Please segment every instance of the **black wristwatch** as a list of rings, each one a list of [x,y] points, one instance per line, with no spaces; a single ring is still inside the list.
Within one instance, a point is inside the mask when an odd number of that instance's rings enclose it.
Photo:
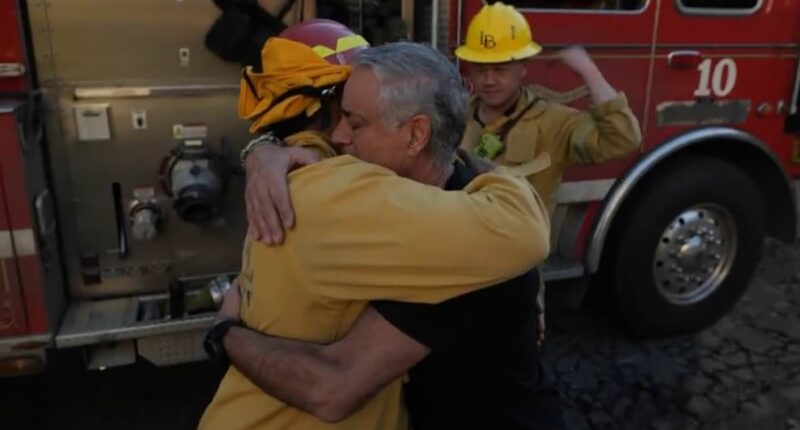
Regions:
[[[226,319],[214,325],[207,333],[204,340],[203,345],[206,352],[212,361],[219,366],[224,368],[229,366],[230,362],[229,358],[223,343],[223,339],[232,326],[246,327],[241,321],[233,319]]]

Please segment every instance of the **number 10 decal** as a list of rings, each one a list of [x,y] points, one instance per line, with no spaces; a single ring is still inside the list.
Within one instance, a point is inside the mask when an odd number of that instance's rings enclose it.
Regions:
[[[717,63],[712,68],[712,59],[706,59],[697,66],[700,73],[700,79],[698,87],[693,94],[699,97],[703,97],[712,95],[712,89],[714,95],[718,97],[724,97],[731,93],[735,86],[737,77],[737,67],[735,62],[730,58],[724,58]]]

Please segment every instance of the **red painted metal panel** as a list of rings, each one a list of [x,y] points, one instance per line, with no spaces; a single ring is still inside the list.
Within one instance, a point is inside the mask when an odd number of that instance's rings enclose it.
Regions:
[[[48,331],[48,318],[42,282],[42,268],[38,258],[32,206],[33,198],[28,189],[22,149],[22,142],[17,114],[25,104],[0,100],[0,182],[3,186],[4,213],[6,221],[4,227],[0,226],[0,232],[5,231],[9,232],[13,246],[19,289],[24,307],[28,333],[40,333]]]
[[[33,224],[32,197],[28,191],[24,161],[22,151],[22,140],[20,124],[17,118],[17,109],[21,109],[23,105],[19,103],[14,110],[4,113],[0,112],[0,135],[2,139],[0,143],[0,159],[2,159],[4,168],[3,175],[6,185],[6,191],[8,198],[11,223],[14,229],[31,229]],[[4,104],[0,102],[0,110]]]
[[[589,244],[590,237],[593,229],[595,220],[601,207],[600,201],[587,203],[588,205],[585,216],[576,240],[575,249],[575,258],[582,261],[586,248]]]
[[[659,0],[662,2],[659,26],[659,44],[778,44],[797,43],[800,38],[800,3],[795,0],[764,0],[760,9],[751,15],[731,16],[715,16],[694,14],[681,11],[675,0]]]
[[[0,0],[0,63],[26,64],[25,55],[21,27],[20,12],[17,6],[17,0]],[[22,92],[28,90],[26,76],[12,77],[4,77],[0,76],[0,93],[9,92]]]
[[[19,273],[11,236],[11,228],[8,213],[8,202],[4,191],[5,185],[2,180],[3,160],[0,158],[0,337],[19,335],[27,333],[27,327],[24,304],[22,297]]]
[[[700,49],[704,62],[697,68],[671,68],[668,64],[669,49],[660,48],[654,69],[654,84],[652,92],[651,113],[647,127],[646,148],[651,148],[672,137],[696,127],[684,125],[659,125],[657,119],[659,110],[670,103],[683,101],[693,103],[697,101],[696,92],[706,85],[712,93],[709,97],[709,103],[718,103],[726,101],[748,101],[751,107],[744,122],[729,125],[747,131],[768,144],[779,157],[790,174],[800,174],[797,165],[790,164],[793,137],[787,134],[783,130],[792,96],[798,59],[795,51],[787,49],[728,49],[708,47]],[[730,92],[722,95],[713,91],[716,71],[720,74],[717,86],[724,90],[730,85]],[[699,68],[708,68],[710,77],[703,77],[704,73]],[[758,114],[759,106],[767,109],[763,115]],[[783,113],[778,112],[779,103],[784,105]],[[729,75],[735,69],[735,79]]]
[[[29,255],[27,256],[18,256],[17,260],[22,282],[22,290],[28,326],[28,332],[32,334],[45,333],[51,332],[53,328],[51,324],[52,316],[48,314],[45,305],[44,286],[42,280],[41,264],[38,255]]]
[[[588,10],[526,9],[521,10],[530,23],[533,35],[537,42],[546,45],[560,45],[577,43],[591,44],[628,45],[649,43],[653,30],[653,24],[658,0],[650,0],[642,10],[631,12],[617,12]],[[462,34],[466,31],[467,23],[480,9],[484,3],[480,0],[464,1],[464,22]]]
[[[798,63],[798,44],[800,40],[800,2],[793,0],[770,0],[763,2],[762,7],[751,15],[737,16],[705,16],[685,14],[673,5],[663,6],[657,38],[659,47],[654,69],[654,83],[651,95],[650,118],[648,125],[647,146],[652,147],[671,137],[692,128],[685,126],[659,126],[656,121],[659,106],[674,101],[694,101],[703,94],[714,102],[730,100],[745,100],[750,102],[750,110],[744,122],[732,125],[752,134],[769,145],[780,159],[790,176],[800,176],[800,166],[790,162],[795,136],[784,133],[784,125],[793,95]],[[689,49],[700,53],[700,63],[696,67],[678,68],[669,66],[668,56],[675,51]],[[759,107],[766,109],[763,115],[758,114]],[[778,108],[781,104],[785,107],[781,113]],[[735,76],[731,76],[731,69],[735,69]]]

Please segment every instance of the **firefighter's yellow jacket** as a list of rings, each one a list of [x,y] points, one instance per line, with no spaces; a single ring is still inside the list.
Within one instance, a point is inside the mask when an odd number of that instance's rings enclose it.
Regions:
[[[639,124],[628,105],[626,97],[622,94],[611,100],[594,106],[585,112],[540,98],[529,110],[524,110],[537,96],[531,88],[525,88],[513,112],[490,124],[483,125],[478,121],[476,113],[480,101],[475,97],[470,103],[470,116],[461,146],[470,151],[475,151],[484,132],[498,132],[506,122],[524,112],[504,138],[505,148],[493,161],[505,166],[522,166],[528,163],[549,158],[550,166],[544,169],[533,169],[528,179],[551,210],[551,198],[567,167],[576,164],[587,164],[603,162],[629,153],[641,145],[642,137]]]

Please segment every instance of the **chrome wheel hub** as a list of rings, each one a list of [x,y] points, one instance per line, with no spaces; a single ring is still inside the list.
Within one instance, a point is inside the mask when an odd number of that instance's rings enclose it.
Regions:
[[[666,300],[673,304],[684,305],[693,304],[703,300],[716,290],[730,271],[736,252],[737,239],[735,225],[732,217],[727,210],[717,205],[704,204],[691,207],[680,214],[671,222],[662,233],[654,254],[653,265],[654,280],[659,291]]]

